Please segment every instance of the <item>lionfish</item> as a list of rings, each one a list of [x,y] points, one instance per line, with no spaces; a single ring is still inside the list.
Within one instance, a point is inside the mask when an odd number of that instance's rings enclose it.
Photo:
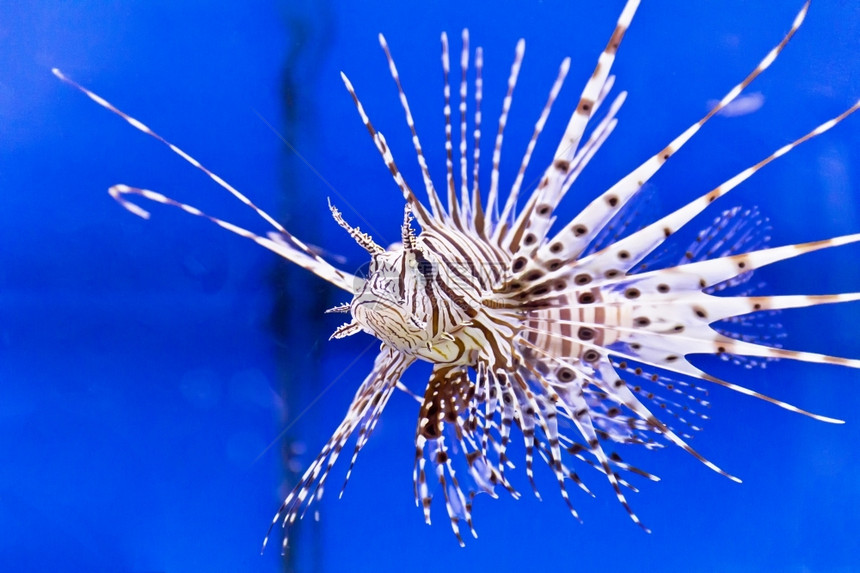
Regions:
[[[706,122],[729,106],[776,59],[804,21],[810,2],[804,4],[786,35],[740,83],[730,89],[707,114],[592,201],[570,221],[553,231],[556,207],[616,126],[627,93],[616,95],[594,127],[586,129],[605,105],[615,78],[609,72],[640,0],[628,0],[539,183],[518,209],[517,204],[531,156],[567,74],[570,59],[563,60],[506,197],[500,192],[499,167],[504,131],[525,50],[524,39],[517,43],[494,143],[489,190],[484,194],[480,184],[483,52],[474,50],[474,107],[471,175],[467,150],[467,78],[471,55],[468,30],[462,33],[459,96],[459,175],[455,166],[448,37],[442,34],[446,168],[445,191],[434,186],[397,68],[382,34],[378,37],[398,93],[423,178],[427,202],[422,202],[401,174],[382,133],[373,126],[348,76],[340,74],[362,121],[406,202],[399,243],[385,248],[345,221],[340,211],[329,202],[332,217],[370,256],[369,272],[363,277],[338,270],[219,176],[137,120],[54,69],[53,73],[138,129],[163,143],[261,216],[274,230],[261,236],[150,190],[122,185],[111,186],[109,194],[131,212],[147,219],[149,213],[125,197],[134,194],[206,219],[272,251],[349,293],[353,299],[327,311],[351,315],[331,338],[367,333],[382,342],[372,370],[358,389],[343,420],[276,513],[262,547],[278,521],[289,527],[323,492],[327,477],[351,436],[357,436],[345,480],[395,389],[407,390],[401,380],[408,367],[420,359],[434,365],[421,402],[415,434],[414,494],[429,524],[432,475],[438,481],[452,529],[462,546],[461,522],[475,535],[471,505],[478,492],[497,497],[497,487],[519,497],[505,470],[514,466],[506,453],[516,426],[524,442],[525,473],[539,497],[532,472],[535,452],[547,463],[573,516],[580,519],[567,491],[567,480],[593,496],[571,461],[575,458],[604,474],[630,518],[647,531],[628,503],[623,489],[636,490],[623,471],[657,481],[657,477],[623,461],[610,444],[676,445],[728,479],[739,481],[689,446],[689,435],[660,417],[673,419],[692,429],[706,404],[696,381],[706,381],[828,423],[841,423],[706,373],[686,360],[690,354],[796,360],[860,368],[860,360],[784,349],[727,329],[754,313],[858,300],[860,293],[778,296],[716,296],[724,288],[742,283],[758,268],[807,253],[860,241],[860,234],[776,247],[764,247],[757,212],[732,210],[720,214],[680,261],[665,268],[648,268],[642,261],[710,205],[777,158],[831,128],[860,108],[860,102],[673,212],[620,238],[632,205],[645,184]]]

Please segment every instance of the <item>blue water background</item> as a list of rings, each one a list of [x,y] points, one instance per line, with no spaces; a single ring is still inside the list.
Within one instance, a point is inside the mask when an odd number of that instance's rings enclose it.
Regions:
[[[122,210],[105,192],[116,182],[151,188],[259,232],[267,226],[193,167],[50,75],[54,65],[165,135],[240,189],[304,240],[347,258],[345,270],[357,269],[367,257],[328,216],[326,196],[382,244],[397,240],[403,201],[360,122],[337,72],[345,70],[415,189],[422,187],[408,133],[376,34],[385,32],[397,60],[437,186],[444,174],[439,33],[447,29],[456,51],[463,26],[485,50],[484,156],[487,160],[514,45],[523,36],[529,45],[506,136],[502,182],[509,185],[561,58],[572,56],[571,73],[526,181],[537,179],[612,28],[623,2],[263,2],[217,5],[207,2],[10,2],[0,3],[0,571],[281,571],[278,547],[258,556],[260,540],[287,487],[281,433],[285,428],[294,471],[310,461],[339,422],[354,391],[370,368],[375,347],[366,335],[326,342],[343,317],[317,313],[349,298],[256,245],[185,213],[153,205],[149,222]],[[652,535],[632,524],[599,473],[580,468],[597,497],[570,488],[584,524],[568,515],[547,468],[537,470],[545,502],[535,500],[523,475],[513,472],[522,500],[478,498],[474,516],[480,538],[458,548],[439,498],[429,528],[411,498],[416,402],[395,394],[339,501],[344,461],[335,468],[317,523],[302,521],[289,566],[301,571],[577,570],[846,572],[860,570],[860,373],[839,367],[783,362],[749,371],[704,358],[697,362],[728,378],[847,423],[827,425],[718,388],[711,391],[710,419],[693,443],[702,453],[745,481],[738,486],[678,450],[624,452],[626,458],[663,478],[659,484],[636,480],[642,491],[628,497]],[[568,216],[687,127],[748,73],[788,29],[800,2],[643,2],[616,61],[617,88],[631,91],[616,131],[571,193],[564,211]],[[860,96],[860,10],[855,3],[817,0],[803,28],[775,65],[749,89],[765,98],[759,112],[734,118],[717,117],[652,180],[657,212],[682,205],[848,107]],[[774,245],[860,232],[860,117],[854,117],[760,172],[701,220],[706,223],[722,207],[757,204],[772,219]],[[785,262],[759,273],[772,293],[827,293],[860,290],[859,248],[846,247]],[[860,358],[860,305],[783,312],[787,347]],[[405,382],[421,392],[427,368],[415,368]],[[301,160],[278,138],[281,133],[301,155]]]

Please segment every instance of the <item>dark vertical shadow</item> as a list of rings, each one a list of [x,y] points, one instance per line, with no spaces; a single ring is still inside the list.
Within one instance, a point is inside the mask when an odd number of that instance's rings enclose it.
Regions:
[[[270,317],[270,324],[278,342],[276,359],[280,392],[285,404],[283,425],[289,425],[300,411],[322,388],[320,377],[320,344],[328,339],[320,320],[333,294],[326,283],[295,265],[278,263],[270,277],[274,303]],[[283,124],[278,127],[286,140],[304,155],[313,156],[317,145],[315,122],[318,113],[319,97],[314,91],[321,62],[327,53],[334,26],[333,14],[327,0],[291,0],[280,3],[280,14],[288,37],[281,81]],[[278,217],[292,233],[313,244],[324,242],[319,229],[324,209],[307,208],[308,204],[325,204],[317,197],[308,195],[318,184],[313,174],[288,147],[283,147],[281,189]],[[290,552],[284,556],[283,572],[321,571],[323,554],[321,528],[310,514],[307,519],[298,521],[290,530]],[[299,456],[303,449],[301,435],[314,426],[312,417],[308,417],[307,423],[296,424],[283,438],[280,449],[285,478],[285,491],[292,489],[300,478],[309,459],[308,454]]]

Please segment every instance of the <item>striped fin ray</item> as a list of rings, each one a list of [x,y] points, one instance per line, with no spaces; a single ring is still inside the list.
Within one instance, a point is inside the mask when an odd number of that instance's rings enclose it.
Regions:
[[[432,217],[416,197],[404,179],[396,164],[392,154],[382,133],[374,128],[353,86],[346,75],[341,71],[341,78],[354,103],[362,121],[382,158],[406,201],[412,204],[416,217],[421,225],[425,227],[430,227],[434,225]]]
[[[586,440],[587,450],[590,454],[594,455],[601,470],[606,476],[614,490],[619,503],[624,507],[633,521],[647,532],[651,532],[641,521],[633,510],[621,489],[622,485],[618,475],[612,468],[612,461],[600,444],[600,431],[595,425],[591,409],[586,401],[582,388],[579,384],[569,384],[577,377],[573,372],[578,372],[580,378],[588,378],[588,374],[578,365],[569,363],[565,360],[523,339],[525,345],[549,359],[562,365],[559,371],[559,379],[563,384],[553,387],[561,399],[560,406],[567,412],[567,416]],[[565,376],[561,372],[569,372]],[[565,381],[564,376],[570,377]]]
[[[528,326],[526,330],[535,331],[560,339],[567,339],[591,350],[597,356],[589,362],[597,374],[592,374],[582,367],[577,368],[581,375],[597,386],[619,405],[627,408],[636,414],[642,421],[676,445],[691,454],[712,470],[734,481],[739,482],[738,478],[728,473],[696,451],[671,429],[653,415],[650,410],[639,401],[626,384],[617,374],[611,364],[602,353],[607,350],[601,346],[584,341],[581,337],[577,339]],[[630,509],[623,497],[616,481],[610,477],[610,481],[615,489],[619,499],[637,523],[641,524]],[[593,326],[609,330],[605,324],[595,325],[573,321],[571,325]],[[588,416],[588,409],[577,413],[579,419]],[[613,349],[608,349],[613,354],[624,356]],[[649,363],[634,356],[625,357]],[[590,434],[583,433],[586,437],[590,439]],[[602,455],[600,459],[602,466],[604,462]]]
[[[473,218],[472,208],[470,204],[468,177],[467,134],[467,104],[468,88],[467,77],[469,66],[469,59],[470,53],[468,29],[463,29],[461,35],[461,52],[460,63],[461,77],[459,93],[460,135],[459,143],[461,190],[461,205],[465,223],[471,227],[469,223]]]
[[[586,440],[588,452],[595,456],[600,470],[604,473],[613,489],[619,502],[626,511],[631,519],[646,532],[650,534],[650,529],[645,526],[630,505],[621,489],[622,483],[618,475],[611,467],[612,461],[600,444],[599,438],[600,434],[590,413],[590,409],[587,407],[579,409],[574,412],[573,422]]]
[[[562,176],[558,169],[551,167],[549,172],[553,175],[545,175],[536,191],[532,193],[528,201],[511,226],[510,232],[505,233],[506,228],[500,229],[498,235],[504,238],[500,241],[509,252],[519,254],[526,253],[532,256],[543,243],[546,235],[555,220],[554,207],[559,203],[581,173],[615,128],[618,122],[616,115],[626,99],[627,93],[622,91],[613,101],[607,114],[593,130],[588,139],[566,166],[565,172]],[[593,105],[593,112],[600,107],[612,86],[614,76],[610,76],[604,86],[605,90]]]
[[[628,274],[644,273],[649,267],[660,268],[683,265],[704,260],[735,255],[762,249],[770,246],[772,227],[767,217],[762,216],[758,207],[744,208],[736,206],[722,212],[712,220],[711,224],[701,230],[683,254],[671,256],[672,246],[665,244],[665,252],[652,251],[647,258],[649,263],[643,262],[633,268]],[[752,278],[752,273],[743,273],[734,279],[709,287],[703,291],[712,294],[729,287],[741,284]]]
[[[564,481],[569,478],[582,488],[583,484],[576,474],[565,465],[562,460],[561,439],[558,424],[559,412],[552,398],[558,399],[553,392],[545,396],[542,392],[535,392],[534,400],[538,405],[537,414],[541,422],[541,428],[547,441],[542,440],[538,434],[533,437],[539,453],[555,475],[559,488],[560,493],[572,515],[580,521],[579,515],[572,503]],[[537,488],[533,483],[533,489],[537,494]]]
[[[67,77],[58,68],[53,68],[52,73],[59,79],[85,94],[94,102],[123,119],[136,129],[157,140],[194,167],[204,173],[220,186],[249,207],[262,218],[280,232],[289,235],[284,227],[261,209],[255,205],[244,195],[184,151],[165,139],[138,120],[122,111],[103,98]]]
[[[149,218],[149,213],[123,196],[128,195],[138,195],[156,203],[178,208],[189,214],[205,219],[231,232],[248,239],[313,273],[319,277],[348,292],[353,293],[356,287],[360,287],[364,279],[342,271],[333,266],[316,254],[309,247],[287,232],[270,232],[268,237],[263,237],[226,221],[211,216],[190,205],[179,202],[154,191],[119,184],[109,188],[109,194],[121,205],[132,213],[145,219]]]
[[[343,494],[347,486],[359,454],[368,441],[380,418],[384,406],[397,386],[392,385],[385,388],[383,392],[379,394],[378,406],[375,406],[365,417],[365,421],[360,425],[353,452],[349,464],[345,473],[345,477],[338,496],[340,498]],[[376,395],[373,399],[376,400]]]
[[[640,384],[633,384],[632,389],[637,395],[654,403],[664,412],[689,428],[690,431],[698,431],[702,429],[694,417],[704,422],[710,417],[703,411],[711,406],[706,399],[708,391],[696,384],[647,371],[637,364],[633,366],[626,361],[617,362],[613,361],[612,366],[619,372],[623,372],[641,379]],[[691,438],[690,434],[683,432],[682,437]]]
[[[554,404],[550,401],[543,399],[541,392],[536,392],[532,390],[522,372],[514,374],[510,387],[520,413],[518,420],[518,425],[523,437],[526,450],[526,474],[536,496],[540,499],[540,494],[534,479],[533,464],[534,448],[541,445],[540,432],[547,438],[546,450],[549,455],[549,466],[555,475],[560,488],[561,494],[573,515],[580,519],[570,500],[564,484],[565,475],[562,469],[557,424],[557,417],[558,413]]]
[[[598,367],[601,383],[600,388],[605,391],[614,400],[620,405],[629,409],[650,427],[676,445],[693,456],[710,469],[740,484],[741,480],[725,471],[698,452],[674,431],[661,421],[635,396],[626,383],[617,373],[608,360],[601,360]]]
[[[611,464],[621,470],[635,474],[654,482],[660,482],[661,478],[624,461],[617,453],[613,452],[609,456]],[[583,461],[600,473],[605,474],[603,468],[599,466],[592,460],[583,456],[581,452],[588,450],[580,443],[567,439],[562,439],[566,447],[566,452]],[[637,487],[616,473],[620,485],[631,490],[635,493],[639,491]],[[597,433],[603,441],[607,441],[613,439],[605,432],[602,431]],[[584,491],[593,497],[596,496],[583,486]]]
[[[625,34],[639,6],[640,0],[628,0],[625,5],[617,21],[616,26],[610,39],[600,56],[594,71],[584,87],[576,110],[569,120],[567,127],[554,155],[554,163],[561,161],[571,161],[577,150],[587,124],[595,110],[595,103],[604,91],[604,87],[607,81],[618,50]]]
[[[520,419],[536,416],[541,422],[540,426],[547,441],[542,440],[539,435],[534,434],[533,438],[542,456],[555,475],[561,495],[572,515],[579,521],[579,515],[571,501],[565,485],[565,480],[570,479],[588,494],[593,496],[592,492],[586,487],[577,474],[569,469],[562,461],[562,436],[558,428],[558,417],[560,413],[577,426],[584,425],[586,436],[593,430],[593,439],[588,439],[591,446],[588,450],[597,460],[597,465],[591,460],[585,461],[609,477],[614,486],[625,486],[635,491],[637,489],[621,478],[610,466],[616,466],[615,459],[621,460],[616,456],[607,456],[597,440],[605,438],[592,422],[591,410],[586,404],[584,393],[580,388],[574,390],[561,384],[550,374],[545,375],[532,371],[533,375],[543,388],[544,392],[536,393],[534,400],[541,406],[533,413],[527,408]],[[635,516],[618,488],[619,499],[629,511],[635,522],[641,524]],[[520,398],[520,404],[527,404],[526,400]],[[587,420],[586,417],[585,411],[589,412]],[[536,494],[537,489],[532,481]]]
[[[717,199],[725,195],[735,188],[769,163],[787,153],[804,142],[829,130],[860,108],[860,100],[848,109],[837,116],[821,124],[803,136],[781,147],[772,154],[734,176],[709,192],[692,201],[683,207],[597,253],[578,262],[577,267],[598,276],[610,269],[626,272],[631,269],[667,238],[685,225]]]
[[[695,262],[666,269],[651,271],[627,277],[623,280],[632,283],[643,292],[652,290],[667,292],[671,290],[684,291],[695,291],[721,283],[743,274],[777,262],[794,258],[801,255],[821,250],[860,242],[860,232],[829,239],[762,249],[743,254],[733,255]],[[594,286],[601,286],[613,281],[611,277],[604,278],[587,275],[591,279],[588,283]]]
[[[482,238],[486,238],[485,217],[481,197],[481,190],[479,181],[480,169],[480,152],[482,120],[482,112],[481,107],[483,99],[483,50],[480,46],[475,49],[475,93],[474,132],[473,166],[472,199],[473,216],[470,222],[473,228]]]
[[[228,230],[251,240],[312,272],[321,278],[348,292],[353,292],[357,281],[362,282],[352,275],[337,269],[324,260],[304,243],[292,235],[279,223],[219,176],[211,171],[190,155],[152,130],[140,121],[119,109],[105,99],[70,79],[57,68],[53,68],[52,73],[59,79],[83,93],[100,106],[120,117],[136,129],[160,142],[191,165],[204,173],[216,183],[254,211],[259,216],[276,229],[278,233],[270,233],[269,238],[265,238],[227,222],[207,215],[195,207],[175,201],[157,192],[123,185],[115,185],[109,189],[110,195],[132,213],[143,218],[148,218],[150,213],[127,200],[122,196],[129,194],[135,194],[156,202],[177,207],[190,214],[202,217]]]
[[[805,18],[809,4],[808,0],[796,16],[790,29],[780,42],[766,55],[746,78],[730,90],[704,117],[692,125],[656,154],[647,160],[593,201],[579,214],[550,240],[548,244],[541,247],[538,252],[540,258],[561,258],[567,260],[573,260],[582,252],[597,233],[621,208],[667,161],[676,152],[692,138],[707,121],[737,98],[747,86],[771,65],[797,31]]]
[[[520,241],[527,226],[535,240],[530,242],[525,242],[525,246],[533,250],[539,245],[550,225],[553,210],[569,187],[565,182],[578,162],[574,161],[588,123],[611,88],[612,82],[610,74],[618,49],[639,5],[639,0],[628,0],[621,13],[609,41],[599,57],[595,69],[583,88],[578,105],[569,120],[563,136],[556,149],[552,163],[546,170],[537,188],[531,196],[512,229],[512,237],[509,241],[512,253],[520,250]],[[507,205],[512,208],[517,196],[512,192]],[[538,208],[539,203],[545,208]],[[503,215],[502,222],[506,220]],[[509,212],[507,206],[505,212]]]
[[[507,92],[503,100],[502,109],[499,118],[492,159],[491,181],[485,211],[485,219],[486,235],[490,235],[496,225],[500,223],[498,215],[499,203],[499,171],[504,130],[506,126],[509,113],[525,50],[525,40],[520,38],[515,49],[515,56],[511,68],[507,84]]]
[[[708,313],[708,300],[719,308],[720,301],[732,299],[698,293],[682,298],[674,297],[652,302],[644,293],[635,306],[607,303],[592,305],[604,308],[607,315],[612,307],[625,310],[613,323],[605,320],[599,324],[588,321],[548,317],[543,320],[559,330],[529,328],[553,339],[574,344],[600,352],[607,351],[614,356],[711,382],[766,401],[785,409],[827,422],[840,422],[832,418],[815,414],[746,388],[717,379],[692,365],[684,357],[690,354],[736,354],[775,358],[786,358],[810,362],[837,364],[860,369],[860,361],[806,352],[800,352],[765,346],[727,337],[718,333],[708,326],[712,319]],[[770,300],[770,308],[788,308],[833,302],[860,301],[860,292],[845,295],[833,295],[818,297],[740,297],[751,305],[745,312],[755,312],[755,304],[761,304],[763,310]],[[574,338],[572,333],[582,328],[595,329],[611,334],[612,343],[605,346],[588,342],[581,337]],[[802,299],[816,299],[805,303]],[[758,298],[764,302],[755,303]]]
[[[575,391],[560,384],[552,376],[536,373],[535,377],[544,388],[545,393],[537,393],[535,399],[540,406],[539,415],[545,422],[542,426],[544,440],[539,433],[534,435],[535,444],[541,456],[553,472],[558,483],[560,493],[573,517],[582,521],[570,498],[564,481],[570,479],[589,496],[595,497],[576,472],[569,468],[563,461],[563,453],[571,454],[607,476],[607,468],[600,460],[604,452],[599,445],[589,448],[584,446],[572,447],[573,442],[559,431],[558,420],[560,415],[577,425],[577,412],[581,418],[584,406],[582,390]],[[621,462],[619,456],[613,454],[605,457],[611,466],[631,471],[636,469]],[[619,485],[637,491],[634,486],[622,478],[613,470],[609,470]],[[594,436],[601,441],[609,438],[595,426]],[[595,457],[597,461],[582,456],[581,451],[587,451]]]
[[[568,74],[570,65],[570,57],[564,59],[560,65],[556,79],[553,84],[544,107],[535,124],[532,135],[529,141],[514,182],[510,190],[502,212],[500,216],[500,224],[495,233],[494,239],[498,241],[500,237],[504,235],[508,220],[514,211],[527,168],[540,135],[543,130],[552,108]]]
[[[606,473],[603,467],[591,457],[586,457],[583,453],[590,453],[588,447],[574,440],[561,436],[565,447],[564,451],[571,456],[586,464],[605,477]],[[617,453],[613,452],[607,456],[612,466],[621,470],[630,472],[655,482],[660,481],[660,478],[623,461]],[[640,492],[637,487],[625,479],[617,472],[613,471],[619,485],[635,493]],[[575,472],[571,472],[568,478],[576,482],[585,493],[591,497],[597,497],[588,489]],[[616,441],[608,433],[598,429],[597,434],[602,441]]]
[[[501,401],[493,401],[492,414],[480,413],[480,402],[489,396],[496,396],[495,391],[487,391],[488,377],[482,367],[477,385],[469,380],[468,368],[436,365],[427,386],[420,411],[415,441],[416,449],[413,479],[416,505],[422,506],[426,522],[430,524],[431,491],[427,481],[428,460],[442,492],[451,526],[460,544],[464,545],[459,526],[461,518],[467,523],[473,536],[477,537],[472,521],[471,512],[472,499],[480,491],[495,497],[494,485],[502,485],[513,495],[518,495],[505,477],[503,468],[496,468],[489,458],[487,444],[498,445],[498,439],[492,435],[493,425],[492,417]],[[468,473],[475,485],[468,494],[464,493],[455,469],[455,460],[446,442],[447,437],[458,445],[459,452],[466,461]],[[480,428],[482,436],[475,433]]]
[[[414,120],[405,92],[402,87],[400,77],[386,40],[383,34],[379,34],[378,39],[386,57],[391,75],[396,84],[400,101],[405,113],[407,125],[411,131],[412,139],[420,169],[434,218],[442,222],[447,215],[432,181],[423,151],[415,126]]]
[[[345,417],[313,462],[307,468],[302,478],[285,500],[275,515],[264,539],[262,550],[266,547],[273,527],[280,520],[285,528],[294,523],[314,501],[318,501],[322,497],[326,479],[349,438],[359,429],[360,434],[358,438],[350,469],[359,451],[366,441],[367,434],[371,431],[401,376],[414,359],[384,345],[375,361],[373,369],[358,389]],[[287,551],[289,536],[284,534],[282,550]]]
[[[847,363],[840,359],[767,347],[744,342],[714,334],[703,334],[703,338],[675,337],[645,332],[638,332],[634,341],[628,344],[636,350],[611,349],[612,354],[716,384],[745,395],[759,399],[789,411],[803,415],[823,422],[841,424],[842,420],[814,413],[743,386],[722,380],[701,370],[690,363],[681,354],[685,352],[695,354],[694,348],[699,348],[700,353],[713,354],[723,343],[727,350],[743,354],[748,352],[760,356],[775,356],[803,360],[807,357],[819,357],[823,359],[808,361],[827,363],[836,363],[847,366],[860,367],[856,364]]]
[[[450,219],[458,228],[463,229],[463,219],[460,212],[456,186],[454,178],[454,169],[451,114],[450,59],[447,35],[444,31],[441,35],[442,52],[441,56],[444,82],[443,86],[445,130],[446,174],[446,185],[448,193],[448,208]]]

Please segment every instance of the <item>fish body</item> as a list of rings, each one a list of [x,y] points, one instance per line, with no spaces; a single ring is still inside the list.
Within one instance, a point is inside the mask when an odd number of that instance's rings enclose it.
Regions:
[[[471,50],[468,31],[462,32],[458,98],[452,98],[452,71],[448,35],[442,34],[446,167],[444,188],[435,187],[393,56],[384,36],[378,37],[401,103],[422,176],[423,196],[403,176],[382,133],[373,125],[351,81],[341,74],[361,120],[400,192],[404,208],[400,242],[385,249],[348,221],[331,203],[332,218],[370,255],[369,271],[363,277],[338,269],[218,176],[146,126],[55,70],[55,74],[148,135],[157,138],[257,213],[273,230],[262,236],[150,190],[120,184],[109,193],[133,214],[149,216],[132,195],[176,207],[253,241],[342,289],[350,298],[330,311],[350,315],[332,339],[365,333],[381,341],[373,368],[359,387],[345,417],[271,521],[290,526],[322,494],[331,469],[354,436],[347,479],[360,452],[408,368],[417,361],[432,363],[432,372],[422,397],[415,432],[414,494],[429,524],[434,493],[442,495],[451,526],[461,545],[463,523],[475,537],[471,504],[478,493],[520,495],[511,480],[508,447],[514,438],[523,440],[526,475],[539,496],[533,477],[535,456],[547,463],[572,514],[578,518],[569,485],[591,495],[580,468],[591,468],[604,475],[632,520],[647,530],[626,499],[630,474],[656,481],[657,477],[624,461],[614,449],[620,443],[652,448],[668,444],[678,446],[718,473],[739,481],[690,446],[690,432],[699,429],[707,384],[721,386],[825,422],[840,422],[709,374],[687,361],[690,354],[711,354],[741,361],[789,359],[859,368],[860,360],[781,348],[733,328],[767,312],[860,300],[860,293],[756,296],[753,292],[725,294],[727,288],[746,284],[754,270],[810,252],[860,242],[860,233],[800,244],[769,246],[764,219],[753,210],[727,209],[718,213],[681,258],[655,266],[649,261],[677,232],[761,169],[808,140],[830,130],[860,107],[860,102],[668,214],[634,229],[635,207],[647,182],[716,114],[734,110],[745,89],[773,63],[803,23],[809,4],[804,4],[785,36],[743,80],[729,90],[705,115],[596,197],[569,221],[558,220],[557,207],[617,125],[627,93],[612,96],[612,63],[640,2],[627,1],[557,145],[534,188],[524,186],[532,155],[570,68],[568,58],[561,63],[510,189],[501,189],[499,170],[504,131],[525,52],[525,41],[517,43],[489,160],[480,156],[483,121],[483,50]],[[480,166],[490,163],[489,186]]]

